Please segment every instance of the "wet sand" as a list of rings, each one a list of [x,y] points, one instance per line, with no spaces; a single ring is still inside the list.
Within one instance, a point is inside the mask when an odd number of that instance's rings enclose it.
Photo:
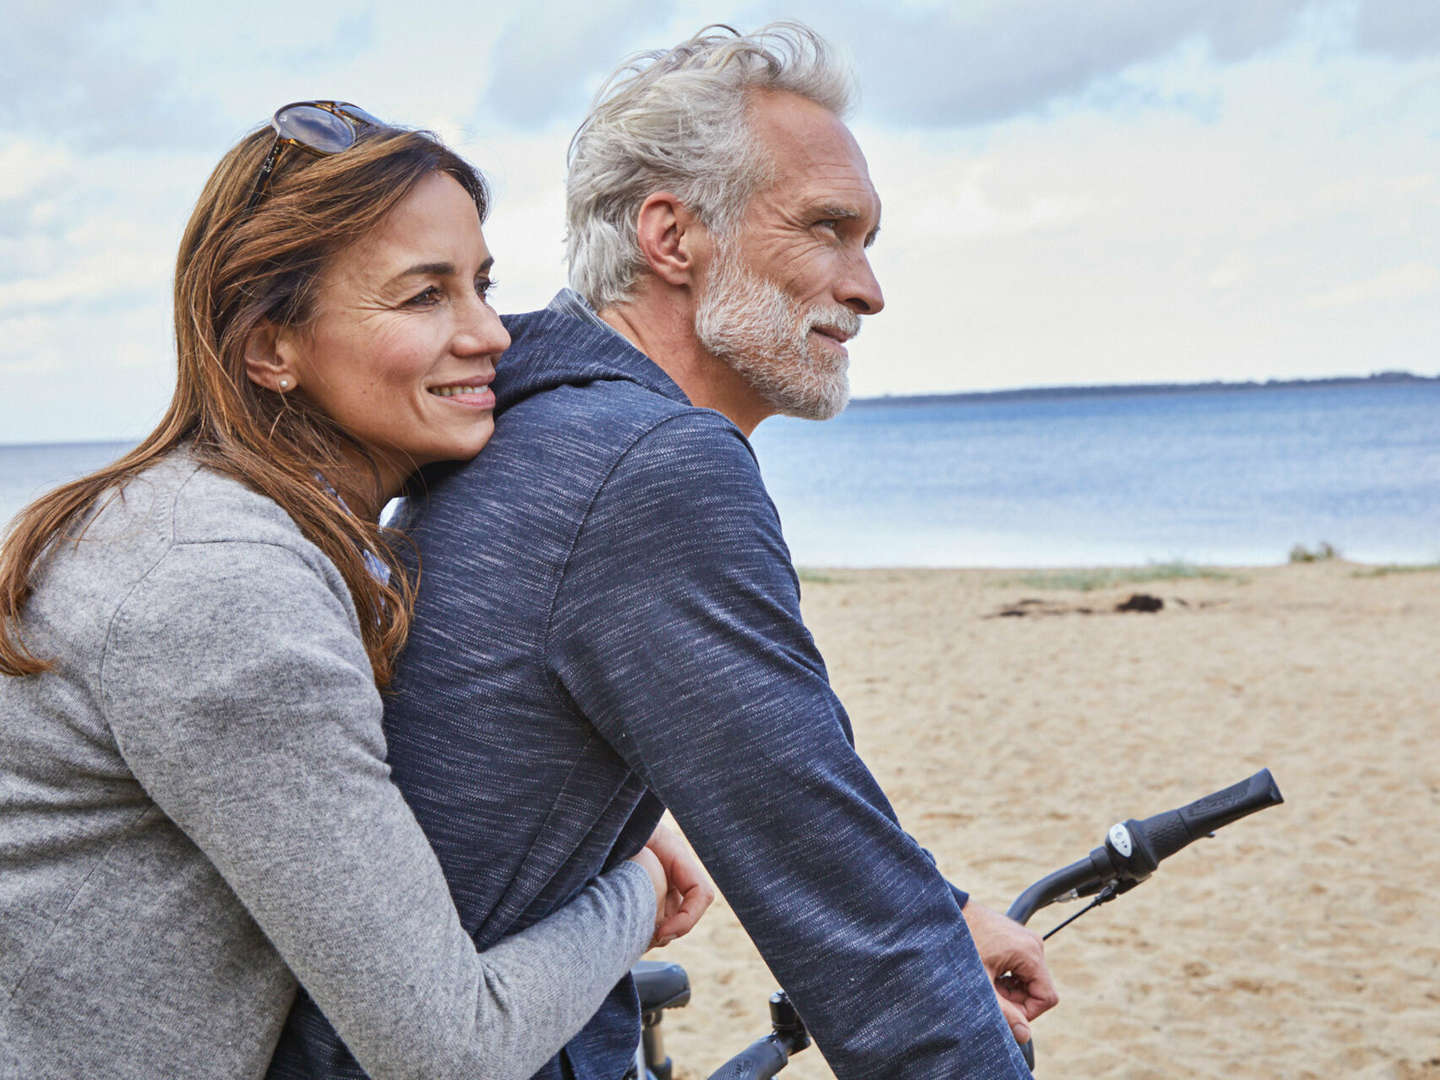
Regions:
[[[1019,571],[825,571],[804,581],[805,614],[854,722],[859,749],[892,799],[903,824],[934,852],[946,873],[991,907],[1003,908],[1027,883],[1098,846],[1111,822],[1168,809],[1270,766],[1288,801],[1179,852],[1151,881],[1061,932],[1047,947],[1063,1003],[1036,1024],[1037,1075],[1067,1078],[1297,1078],[1440,1078],[1440,571],[1368,575],[1364,567],[1336,561],[1231,572],[1220,580],[1175,579],[1081,592],[1022,583]],[[693,979],[693,1004],[671,1013],[664,1026],[679,1080],[699,1080],[768,1026],[765,1001],[775,983],[721,900],[694,935],[655,955],[684,962]],[[802,1080],[832,1077],[814,1048],[798,1055],[782,1076]],[[1114,605],[1137,591],[1160,596],[1166,606],[1154,614],[1114,613]],[[1075,909],[1055,906],[1031,924],[1044,931]]]

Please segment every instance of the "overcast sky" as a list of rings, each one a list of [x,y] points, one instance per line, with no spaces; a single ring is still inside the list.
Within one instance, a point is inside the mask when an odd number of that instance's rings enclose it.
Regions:
[[[801,17],[825,33],[855,62],[864,101],[853,122],[884,204],[884,230],[873,256],[889,304],[851,349],[857,395],[1108,382],[1191,381],[1440,370],[1440,10],[1436,0],[989,0],[700,4],[606,0],[497,6],[434,0],[424,4],[149,3],[8,0],[0,58],[0,443],[139,437],[159,419],[174,380],[168,290],[184,217],[218,156],[281,103],[303,98],[344,97],[394,122],[431,128],[486,170],[498,195],[487,238],[496,257],[501,311],[540,307],[565,279],[560,246],[564,149],[598,82],[629,52],[673,43],[713,20],[749,29],[776,17]]]

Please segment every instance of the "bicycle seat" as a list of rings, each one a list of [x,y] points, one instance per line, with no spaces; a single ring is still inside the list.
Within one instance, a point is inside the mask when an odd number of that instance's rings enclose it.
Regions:
[[[642,1012],[648,1013],[688,1004],[690,997],[690,987],[687,973],[681,965],[669,962],[651,961],[639,961],[631,971],[639,997]]]

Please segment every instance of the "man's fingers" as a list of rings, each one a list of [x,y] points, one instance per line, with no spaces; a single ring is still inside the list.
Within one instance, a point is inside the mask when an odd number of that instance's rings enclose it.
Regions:
[[[1019,962],[1006,978],[1009,983],[1008,990],[1014,999],[1021,1004],[1028,1018],[1032,1020],[1058,1004],[1058,991],[1047,967],[1041,960],[1033,963]]]
[[[1003,1014],[1017,1042],[1022,1043],[1030,1041],[1031,1035],[1030,1029],[1024,1012],[1019,1006],[1002,996],[996,995]]]

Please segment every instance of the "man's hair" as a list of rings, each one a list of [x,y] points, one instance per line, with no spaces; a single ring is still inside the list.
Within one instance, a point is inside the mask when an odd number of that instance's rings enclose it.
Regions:
[[[773,164],[746,122],[747,103],[754,92],[789,92],[816,102],[842,118],[849,111],[855,95],[852,73],[813,30],[797,22],[775,22],[747,35],[717,23],[672,49],[636,54],[605,82],[570,145],[567,184],[567,254],[571,284],[598,310],[629,298],[646,263],[637,243],[636,222],[641,205],[656,191],[669,190],[711,230],[724,235],[734,229],[751,198],[772,176]]]

